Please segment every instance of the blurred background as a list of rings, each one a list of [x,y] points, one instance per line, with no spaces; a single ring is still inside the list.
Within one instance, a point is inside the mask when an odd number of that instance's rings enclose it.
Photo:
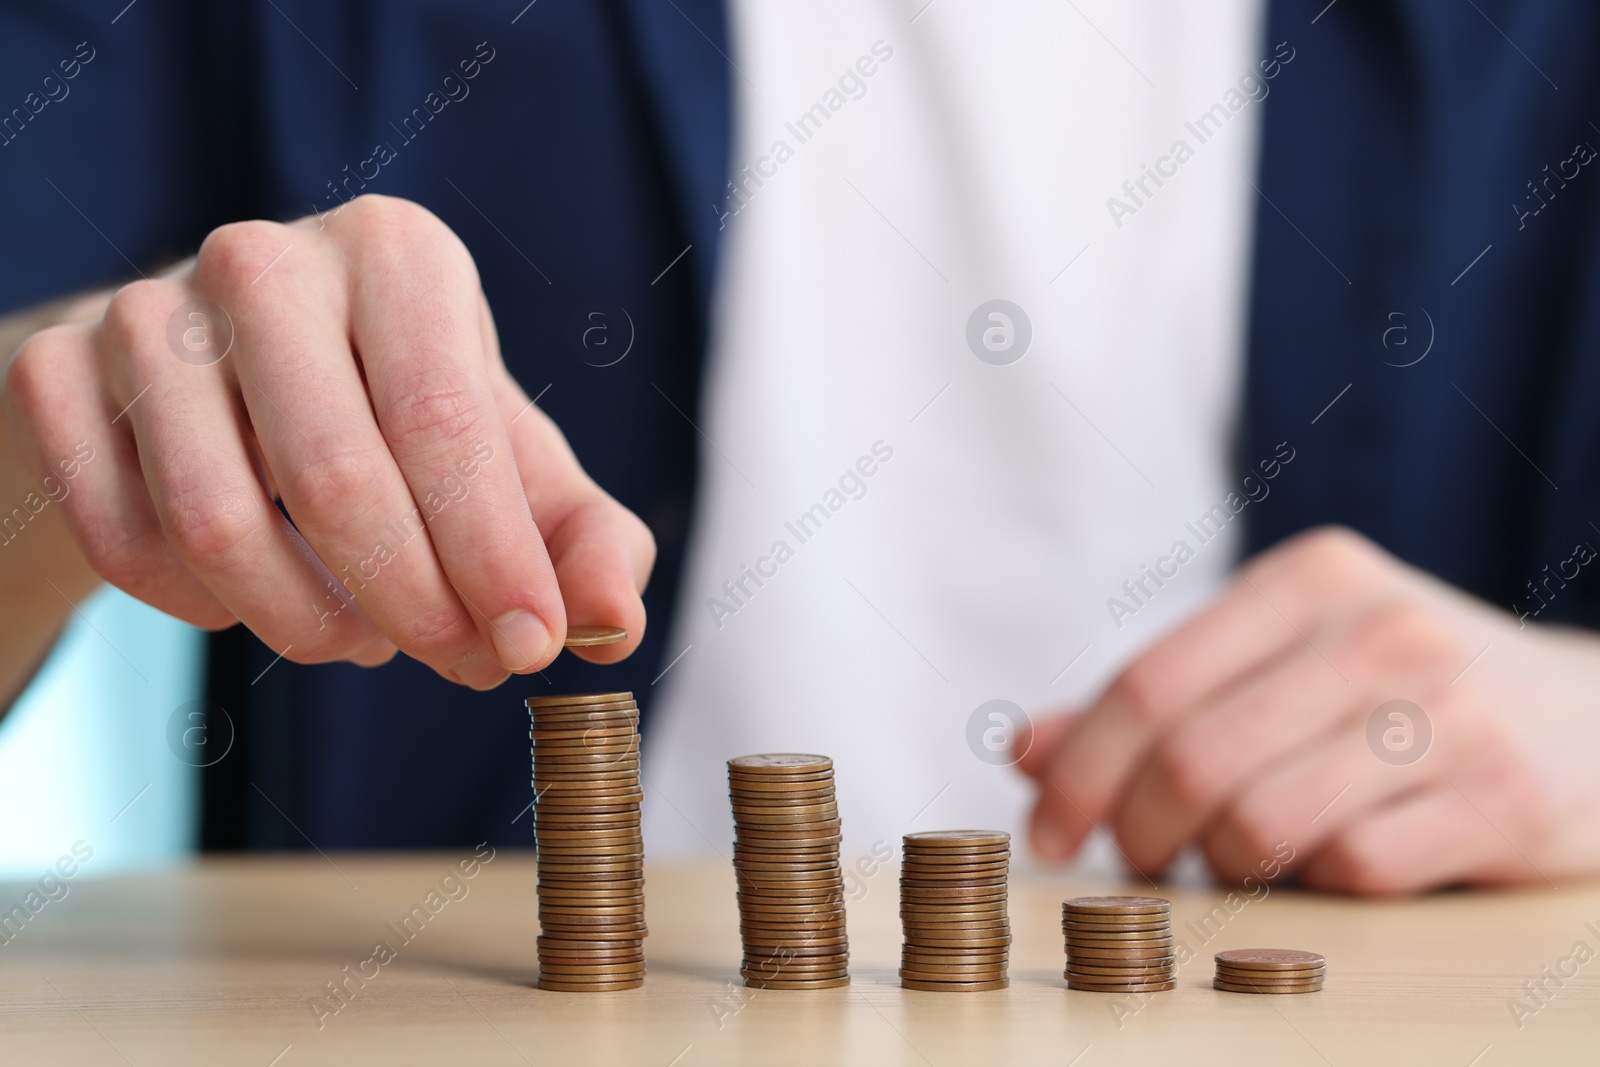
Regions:
[[[82,873],[95,876],[184,860],[197,850],[200,772],[168,749],[168,722],[176,712],[181,720],[201,694],[205,635],[107,586],[86,603],[28,690],[0,723],[0,809],[8,812],[7,833],[0,836],[0,878],[35,878],[80,839],[95,850]]]

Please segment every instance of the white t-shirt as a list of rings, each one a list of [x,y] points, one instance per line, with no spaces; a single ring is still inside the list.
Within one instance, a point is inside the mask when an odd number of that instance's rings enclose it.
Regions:
[[[655,719],[646,747],[646,836],[653,855],[728,849],[731,830],[724,760],[753,751],[814,751],[834,758],[848,856],[915,830],[974,826],[1022,831],[1034,790],[997,750],[1008,738],[1004,699],[1036,717],[1083,705],[1134,655],[1215,593],[1237,556],[1238,524],[1219,502],[1240,491],[1229,461],[1241,374],[1254,168],[1269,46],[1261,40],[1262,0],[1210,4],[933,0],[733,0],[735,167],[703,412],[702,490],[667,670],[651,693]]]

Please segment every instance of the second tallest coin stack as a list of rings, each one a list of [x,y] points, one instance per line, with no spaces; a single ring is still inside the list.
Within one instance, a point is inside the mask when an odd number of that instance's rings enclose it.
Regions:
[[[630,692],[529,698],[535,798],[533,807],[538,876],[540,989],[568,991],[608,991],[638,987],[644,979],[644,889],[640,803],[638,710]]]
[[[735,824],[734,860],[744,957],[741,973],[748,986],[775,989],[824,988],[848,984],[843,882],[838,855],[842,829],[835,797],[832,760],[802,753],[743,756],[728,761],[729,784]]]

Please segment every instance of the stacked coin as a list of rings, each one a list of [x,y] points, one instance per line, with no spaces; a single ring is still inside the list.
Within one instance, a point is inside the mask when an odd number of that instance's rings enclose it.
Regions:
[[[1133,896],[1077,897],[1063,903],[1063,927],[1066,940],[1066,979],[1070,989],[1113,992],[1142,992],[1174,989],[1176,976],[1175,945],[1170,926],[1170,902],[1161,898]]]
[[[735,823],[734,860],[744,955],[741,973],[749,987],[783,989],[824,988],[848,984],[843,882],[838,857],[841,828],[835,797],[832,760],[819,755],[773,754],[740,757],[728,761],[730,795]]]
[[[1010,937],[1007,910],[1007,885],[1010,851],[1008,833],[994,831],[945,831],[907,834],[903,839],[903,860],[900,884],[903,943],[900,977],[904,988],[934,991],[980,991],[1006,988]]]
[[[645,972],[644,953],[643,849],[640,820],[638,709],[630,692],[530,698],[535,843],[537,847],[540,989],[599,992],[640,986]]]
[[[1241,993],[1282,994],[1313,992],[1322,988],[1326,970],[1325,958],[1321,954],[1288,949],[1243,949],[1220,952],[1215,955],[1216,973],[1213,984],[1216,989]]]

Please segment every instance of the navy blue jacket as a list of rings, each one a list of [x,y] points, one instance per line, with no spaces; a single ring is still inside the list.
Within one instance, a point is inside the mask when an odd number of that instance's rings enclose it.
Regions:
[[[258,785],[322,848],[528,841],[525,692],[627,687],[646,694],[660,666],[694,490],[694,417],[731,137],[730,43],[720,0],[235,0],[139,0],[134,4],[56,0],[0,5],[0,310],[128,278],[191,252],[210,227],[243,217],[295,218],[364,190],[412,198],[443,217],[475,254],[511,369],[565,430],[587,469],[656,531],[662,558],[646,602],[655,627],[630,664],[600,670],[565,656],[543,676],[475,695],[402,658],[380,671],[281,663],[249,685],[274,655],[239,628],[213,639],[208,689],[240,728],[234,753],[206,773],[204,841],[212,847],[304,847],[305,839],[255,791]],[[1478,0],[1476,5],[1405,0],[1273,0],[1263,55],[1279,40],[1296,50],[1265,104],[1240,471],[1287,439],[1298,458],[1264,505],[1247,510],[1251,551],[1315,523],[1346,522],[1405,558],[1503,607],[1588,626],[1600,622],[1600,565],[1570,572],[1578,543],[1600,544],[1600,358],[1600,177],[1590,165],[1600,138],[1600,12],[1581,0]],[[626,360],[605,368],[574,339],[588,311],[626,309],[635,345]]]

